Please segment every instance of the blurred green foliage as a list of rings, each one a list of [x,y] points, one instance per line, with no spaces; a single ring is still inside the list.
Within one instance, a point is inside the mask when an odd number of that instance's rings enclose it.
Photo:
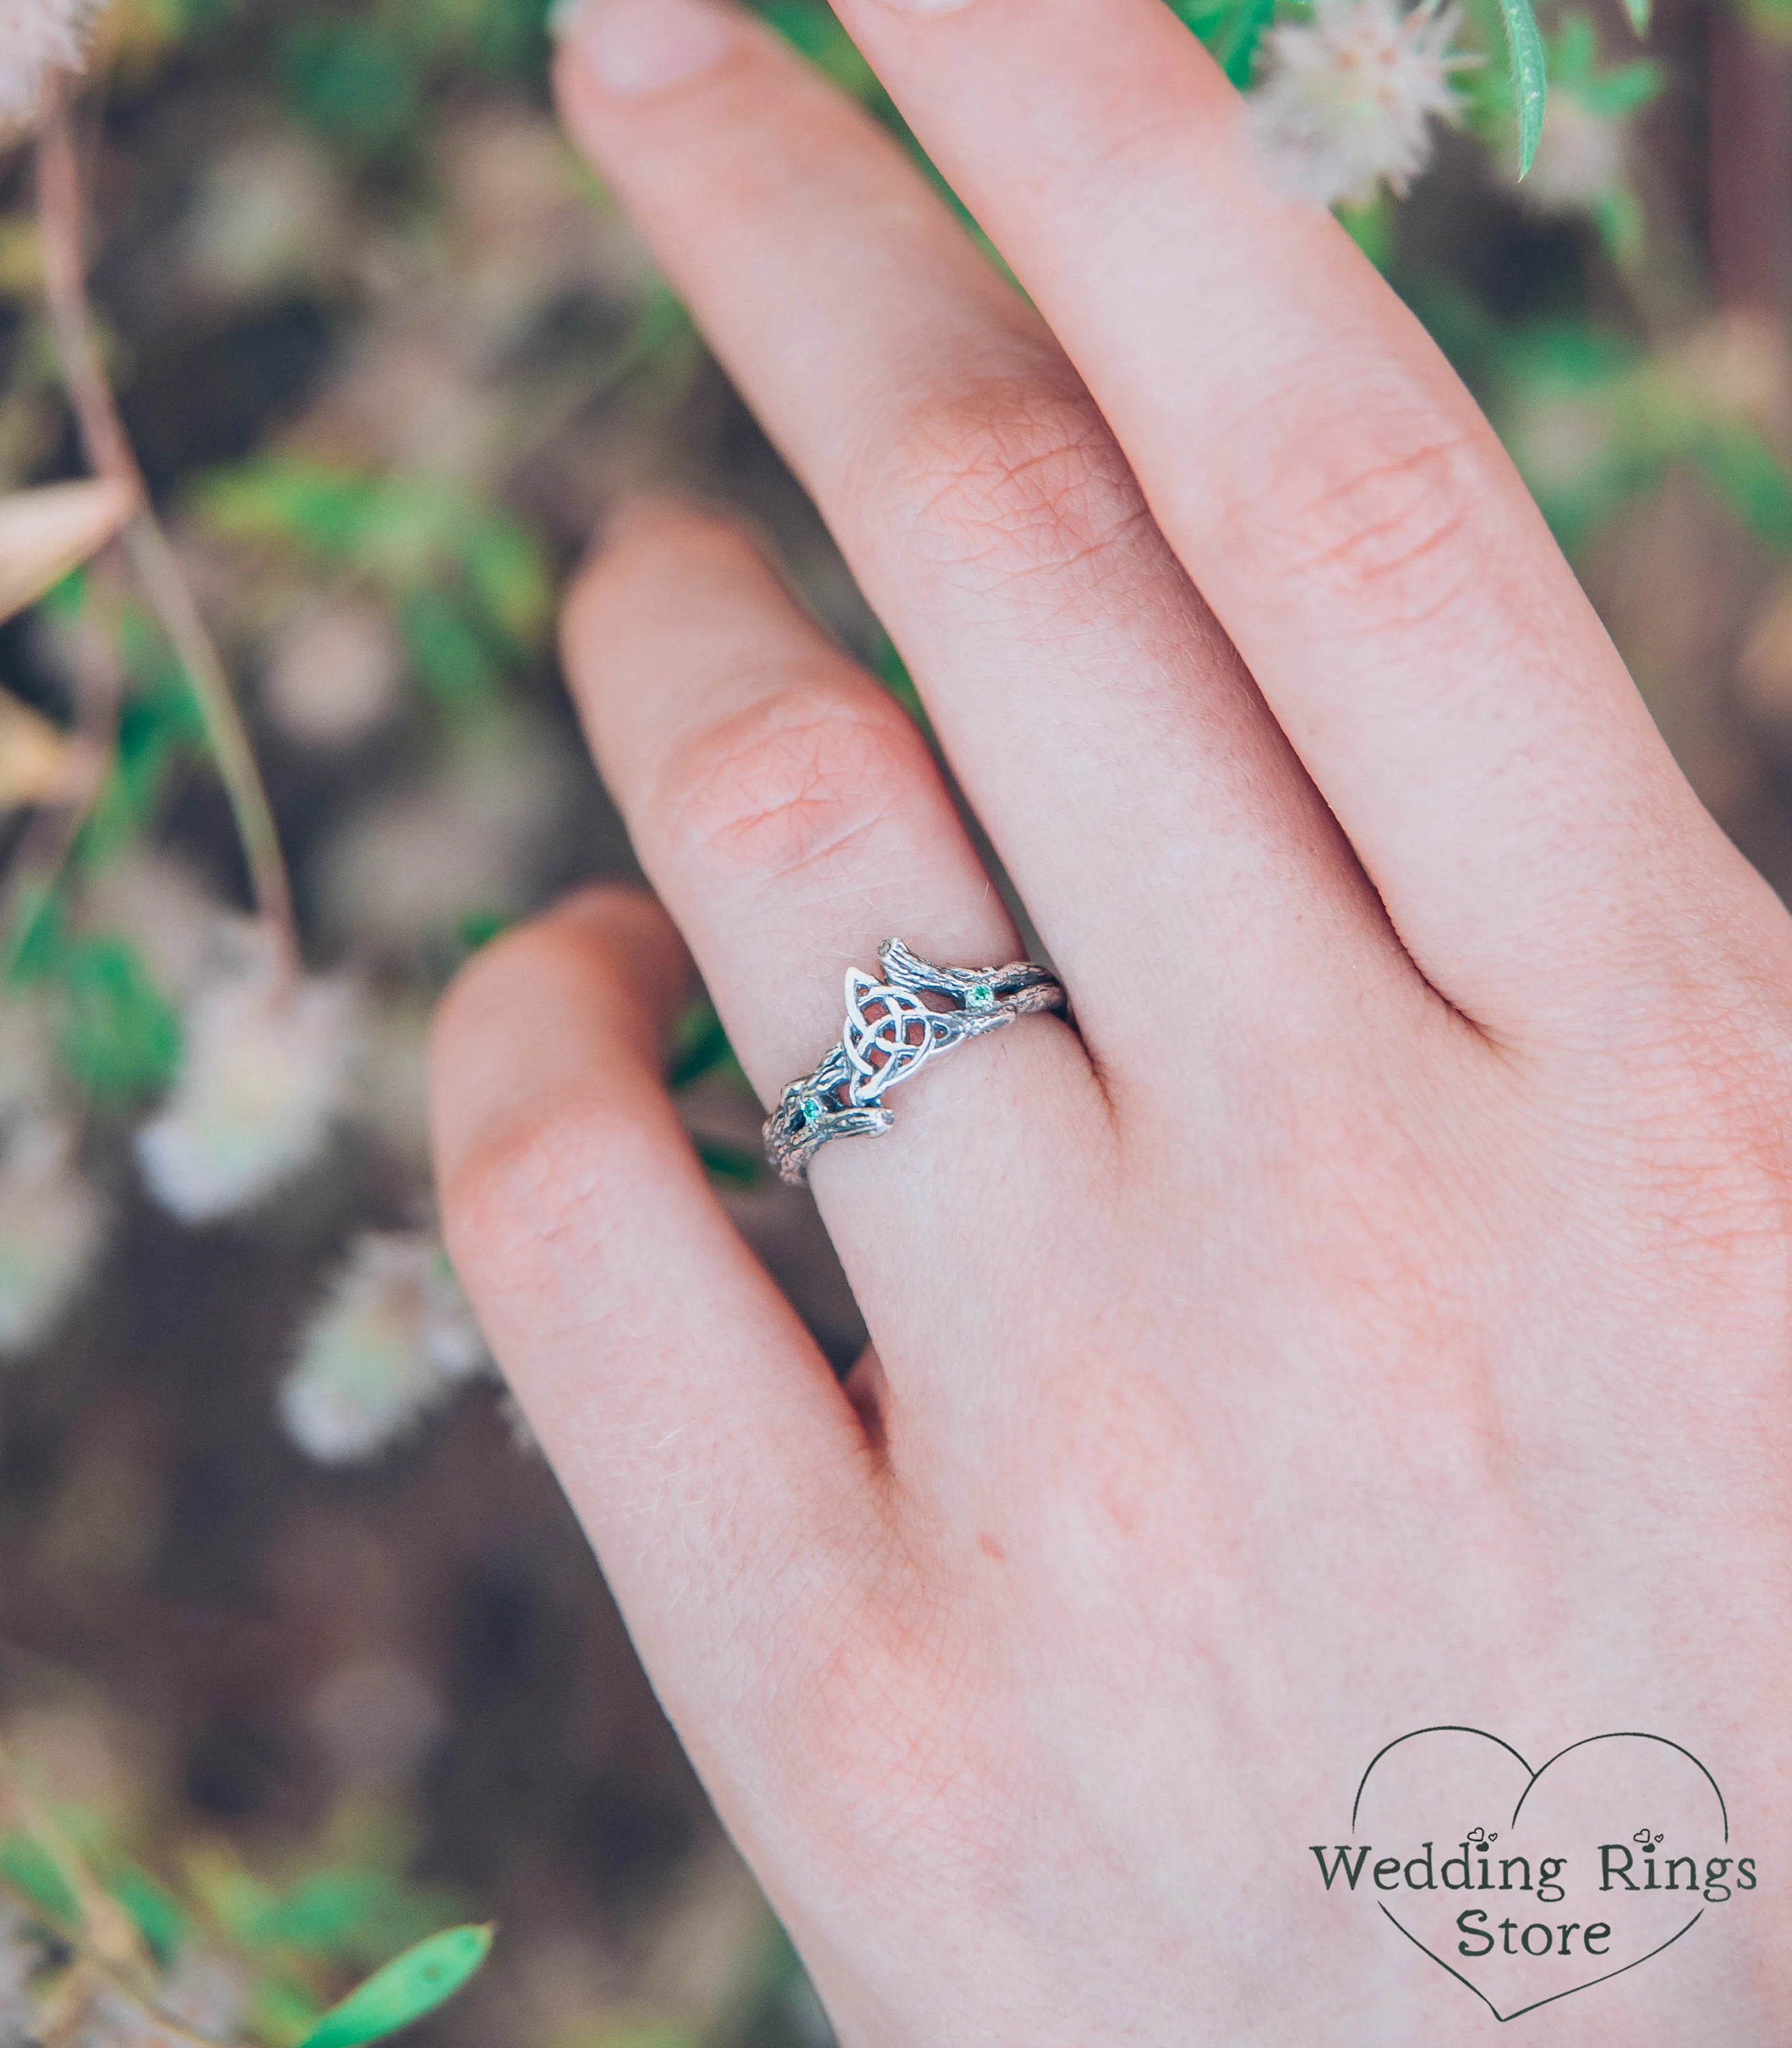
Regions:
[[[10,1828],[0,1838],[0,1887],[56,1941],[63,1972],[95,1972],[99,1981],[140,2004],[146,2018],[158,2010],[159,1989],[126,1953],[105,1914],[121,1906],[153,1969],[172,1978],[188,1949],[196,1947],[228,1960],[244,1976],[248,2032],[265,2048],[359,2048],[408,2027],[460,1991],[484,1963],[493,1943],[490,1926],[452,1924],[457,1903],[446,1895],[410,1885],[386,1868],[319,1866],[277,1885],[253,1873],[232,1851],[217,1841],[194,1844],[187,1858],[185,1896],[121,1854],[107,1826],[79,1810]],[[325,1996],[347,1975],[371,1971],[332,2003]]]
[[[432,91],[451,76],[468,71],[494,79],[529,77],[538,72],[546,57],[545,7],[541,0],[380,0],[370,8],[309,12],[284,31],[277,68],[291,111],[332,142],[353,153],[376,153],[412,137],[426,116]]]
[[[444,712],[453,714],[490,704],[501,692],[507,665],[537,651],[551,615],[551,587],[542,549],[515,519],[430,477],[358,475],[295,457],[268,455],[217,472],[195,492],[198,510],[213,530],[227,539],[285,546],[317,565],[357,577],[395,604],[404,641],[418,675]]]

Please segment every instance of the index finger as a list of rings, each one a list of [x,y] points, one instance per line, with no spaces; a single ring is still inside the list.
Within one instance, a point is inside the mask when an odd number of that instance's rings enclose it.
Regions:
[[[1542,1015],[1578,1009],[1615,982],[1658,896],[1662,846],[1704,835],[1714,859],[1732,859],[1670,760],[1617,654],[1484,418],[1422,328],[1323,211],[1279,189],[1238,95],[1162,0],[836,0],[837,8],[909,120],[1041,308],[1115,432],[1162,526],[1344,828],[1419,966],[1461,1009],[1520,1036]]]

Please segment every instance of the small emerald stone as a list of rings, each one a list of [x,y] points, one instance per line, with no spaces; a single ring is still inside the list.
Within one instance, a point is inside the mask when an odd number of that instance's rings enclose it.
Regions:
[[[972,1007],[981,1008],[993,1007],[995,999],[993,989],[988,983],[980,983],[972,986],[968,993],[968,1003]]]
[[[800,1113],[805,1127],[812,1127],[821,1120],[824,1112],[822,1104],[814,1096],[803,1098],[800,1106]]]

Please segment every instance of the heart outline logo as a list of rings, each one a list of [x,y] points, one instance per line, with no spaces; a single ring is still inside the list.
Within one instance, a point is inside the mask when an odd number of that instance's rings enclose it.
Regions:
[[[1356,1833],[1363,1799],[1373,1774],[1383,1759],[1405,1744],[1433,1734],[1470,1735],[1492,1744],[1507,1753],[1526,1773],[1526,1781],[1506,1827],[1509,1836],[1536,1786],[1553,1767],[1569,1755],[1603,1742],[1638,1740],[1658,1744],[1687,1759],[1703,1777],[1716,1800],[1724,1844],[1731,1839],[1727,1803],[1714,1776],[1700,1759],[1679,1743],[1642,1730],[1615,1731],[1573,1742],[1534,1769],[1512,1745],[1484,1729],[1448,1723],[1414,1730],[1387,1744],[1372,1758],[1359,1784],[1351,1813],[1352,1833]],[[1625,1974],[1652,1960],[1685,1937],[1705,1915],[1704,1905],[1672,1934],[1645,1953],[1600,1976],[1546,1996],[1510,2012],[1502,2012],[1476,1983],[1448,1962],[1383,1904],[1378,1902],[1380,1911],[1405,1938],[1477,1997],[1502,2024]]]

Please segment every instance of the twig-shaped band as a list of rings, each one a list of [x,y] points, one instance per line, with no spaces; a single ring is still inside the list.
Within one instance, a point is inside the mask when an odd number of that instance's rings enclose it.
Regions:
[[[786,1183],[801,1185],[814,1154],[835,1138],[881,1135],[894,1127],[894,1113],[882,1105],[884,1095],[939,1054],[964,1040],[999,1030],[1024,1015],[1065,1009],[1065,991],[1048,969],[1029,961],[991,969],[940,968],[923,960],[894,938],[879,948],[883,980],[849,969],[845,981],[846,1021],[842,1038],[813,1072],[787,1085],[763,1129],[767,1154]]]

